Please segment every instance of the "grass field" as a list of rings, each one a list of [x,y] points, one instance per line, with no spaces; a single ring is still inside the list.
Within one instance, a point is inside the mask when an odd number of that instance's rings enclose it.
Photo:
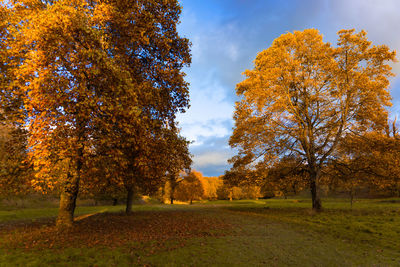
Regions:
[[[269,199],[271,200],[223,201],[204,202],[191,205],[139,205],[134,207],[135,212],[131,215],[122,214],[123,206],[81,207],[77,210],[78,215],[98,213],[91,216],[80,218],[72,229],[65,231],[59,231],[53,226],[57,208],[0,210],[0,266],[400,266],[400,199],[374,200],[358,200],[351,209],[347,200],[329,199],[324,201],[324,212],[316,214],[311,211],[309,199]]]

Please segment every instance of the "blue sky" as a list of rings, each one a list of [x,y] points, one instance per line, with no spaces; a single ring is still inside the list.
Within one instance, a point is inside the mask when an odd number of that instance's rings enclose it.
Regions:
[[[180,0],[183,11],[178,29],[181,35],[190,39],[192,43],[192,65],[185,70],[190,87],[191,108],[185,113],[178,116],[181,133],[194,143],[189,147],[194,159],[193,168],[202,172],[207,176],[219,176],[230,167],[226,161],[235,153],[229,148],[228,141],[232,132],[234,104],[237,99],[235,93],[235,85],[245,78],[240,74],[246,69],[251,69],[257,53],[269,47],[274,39],[285,33],[310,28],[317,28],[324,36],[324,40],[336,44],[338,30],[354,28],[358,31],[364,28],[368,33],[368,38],[375,44],[385,44],[398,52],[397,58],[400,59],[400,2],[396,0],[297,0],[290,1],[266,0]],[[392,68],[397,76],[392,79],[391,90],[393,98],[393,105],[390,116],[400,115],[400,63],[395,63]]]

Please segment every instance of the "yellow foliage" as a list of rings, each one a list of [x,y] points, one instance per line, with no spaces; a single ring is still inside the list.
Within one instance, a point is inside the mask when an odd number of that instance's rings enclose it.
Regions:
[[[317,189],[322,167],[337,148],[345,134],[351,131],[361,133],[372,128],[378,129],[384,127],[387,119],[387,107],[391,105],[388,78],[393,76],[389,63],[395,60],[395,51],[390,51],[386,45],[376,46],[366,39],[366,31],[339,30],[337,48],[323,41],[322,35],[315,28],[284,34],[274,40],[271,46],[257,55],[254,70],[245,70],[246,79],[237,85],[236,90],[240,100],[236,104],[234,132],[230,140],[230,145],[239,149],[239,156],[233,159],[234,163],[241,161],[250,166],[255,160],[259,166],[269,166],[282,157],[293,155],[304,161],[308,169],[313,200],[313,207],[317,209],[321,208]]]

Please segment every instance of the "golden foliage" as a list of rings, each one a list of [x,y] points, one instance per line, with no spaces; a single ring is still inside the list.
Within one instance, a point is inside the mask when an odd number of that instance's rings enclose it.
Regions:
[[[124,185],[129,191],[138,183],[144,188],[154,188],[160,185],[167,168],[163,163],[168,155],[159,152],[163,150],[173,154],[173,146],[180,142],[184,147],[188,143],[179,136],[175,126],[175,114],[188,106],[188,85],[184,80],[183,67],[190,64],[189,40],[179,36],[176,29],[181,9],[177,1],[111,1],[90,2],[83,0],[60,0],[56,1],[16,0],[0,8],[0,45],[2,49],[0,56],[7,64],[1,65],[1,71],[7,79],[1,80],[1,101],[6,100],[22,118],[19,123],[25,123],[29,128],[28,146],[35,173],[32,183],[36,190],[44,192],[60,189],[62,197],[61,210],[67,209],[65,216],[72,218],[76,198],[81,181],[86,182],[90,176],[102,169],[102,163],[107,164],[106,173],[102,177],[109,181],[94,178],[91,182],[100,183],[99,187],[112,183],[116,186]],[[171,141],[170,135],[174,136],[178,141]]]
[[[383,128],[386,121],[387,115],[386,107],[391,105],[388,78],[392,76],[391,68],[388,63],[395,60],[395,52],[384,45],[375,46],[367,39],[365,30],[357,33],[353,30],[342,30],[338,32],[339,37],[336,48],[323,41],[321,34],[315,28],[285,34],[274,40],[272,46],[257,55],[254,69],[245,71],[247,79],[237,85],[236,91],[241,100],[236,103],[234,132],[230,140],[230,145],[239,149],[239,156],[232,161],[243,161],[247,166],[256,160],[259,165],[269,165],[284,156],[297,156],[307,163],[313,200],[313,206],[316,210],[321,208],[318,192],[318,184],[322,168],[338,146],[342,137],[349,132],[363,132],[371,128]]]

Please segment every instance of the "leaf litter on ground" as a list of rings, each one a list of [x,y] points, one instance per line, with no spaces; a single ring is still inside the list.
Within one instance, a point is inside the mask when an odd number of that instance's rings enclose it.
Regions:
[[[76,221],[74,225],[69,229],[58,229],[55,225],[54,221],[49,220],[22,224],[0,228],[0,248],[7,249],[16,249],[21,248],[29,250],[42,249],[89,248],[98,246],[112,248],[117,248],[128,244],[138,246],[142,246],[149,243],[152,248],[148,251],[156,250],[158,248],[162,249],[168,240],[168,248],[180,247],[184,245],[186,239],[191,238],[212,236],[213,237],[223,236],[231,230],[231,225],[226,221],[220,218],[216,218],[197,211],[138,211],[127,215],[123,213],[101,213]]]

